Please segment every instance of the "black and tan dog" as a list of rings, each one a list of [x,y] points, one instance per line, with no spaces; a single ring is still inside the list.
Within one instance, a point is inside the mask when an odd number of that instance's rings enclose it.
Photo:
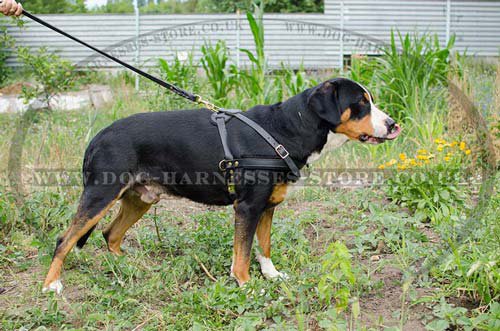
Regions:
[[[86,151],[83,166],[85,182],[78,209],[70,227],[58,240],[51,265],[44,283],[44,290],[62,291],[60,276],[64,258],[75,245],[83,246],[97,223],[117,201],[122,201],[118,215],[103,232],[110,252],[121,254],[120,246],[127,230],[144,215],[162,192],[184,197],[201,203],[217,205],[234,205],[235,221],[233,260],[231,272],[241,286],[248,281],[251,250],[253,239],[256,234],[260,250],[257,255],[264,276],[270,278],[284,276],[272,264],[270,250],[270,232],[274,208],[285,199],[288,181],[259,183],[240,182],[236,186],[236,201],[232,200],[224,181],[218,180],[217,176],[220,172],[218,166],[224,155],[217,128],[210,123],[211,111],[202,109],[138,114],[117,121],[100,132],[91,142]],[[362,85],[347,79],[340,78],[327,81],[282,103],[264,106],[256,106],[244,114],[259,124],[279,142],[284,145],[299,168],[303,167],[311,156],[322,151],[330,133],[341,133],[351,139],[367,143],[380,143],[397,137],[401,130],[390,117],[374,106],[372,96]],[[238,120],[232,119],[227,125],[230,145],[235,158],[254,157],[276,157],[275,151],[252,129]],[[183,182],[185,176],[200,179],[199,174],[203,174],[202,180],[195,182]]]

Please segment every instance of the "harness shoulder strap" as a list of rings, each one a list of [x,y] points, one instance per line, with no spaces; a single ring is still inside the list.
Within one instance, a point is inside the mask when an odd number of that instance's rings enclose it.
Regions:
[[[279,157],[284,160],[287,165],[294,176],[298,178],[300,177],[300,171],[291,158],[289,153],[283,145],[279,143],[264,129],[258,124],[252,120],[245,116],[238,110],[221,110],[235,117],[249,126],[254,130],[270,145],[271,145]]]
[[[213,119],[216,124],[218,129],[222,144],[224,152],[225,159],[226,161],[230,161],[234,158],[229,147],[227,130],[225,124],[229,116],[222,113],[214,113],[212,116],[212,121]]]

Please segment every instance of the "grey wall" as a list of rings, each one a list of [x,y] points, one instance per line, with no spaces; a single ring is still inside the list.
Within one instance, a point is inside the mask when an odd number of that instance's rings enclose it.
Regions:
[[[456,50],[482,56],[498,56],[500,51],[500,1],[479,1],[439,0],[406,1],[384,0],[376,1],[356,0],[325,0],[325,14],[265,14],[266,50],[270,66],[279,67],[282,62],[298,68],[302,63],[307,68],[328,68],[341,66],[341,54],[377,53],[376,47],[389,41],[391,29],[396,28],[403,32],[415,31],[437,33],[443,44],[451,33],[457,35]],[[252,36],[244,14],[239,18],[234,14],[199,15],[141,15],[139,23],[140,38],[136,39],[136,21],[134,15],[40,15],[41,18],[72,34],[102,49],[106,49],[126,61],[135,62],[137,53],[142,66],[156,65],[158,57],[170,59],[177,53],[194,52],[195,58],[200,58],[200,46],[206,41],[225,40],[232,51],[233,62],[237,61],[237,47],[253,49]],[[35,47],[45,46],[59,51],[61,56],[81,65],[117,67],[112,63],[93,56],[92,52],[38,24],[26,19],[25,29],[10,26],[9,31],[16,39],[19,45]],[[246,65],[246,55],[240,52],[240,65]],[[12,66],[19,65],[14,57],[7,62]]]

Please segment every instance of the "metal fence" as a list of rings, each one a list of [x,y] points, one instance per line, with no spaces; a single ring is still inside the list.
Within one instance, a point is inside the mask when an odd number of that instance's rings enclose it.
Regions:
[[[437,34],[441,43],[445,43],[452,34],[456,35],[456,50],[479,56],[498,56],[500,51],[500,1],[485,1],[431,0],[409,1],[383,0],[376,1],[356,0],[325,0],[325,12],[318,14],[266,14],[264,18],[267,56],[271,67],[277,68],[283,63],[293,67],[320,68],[341,67],[345,56],[353,54],[377,54],[377,48],[389,42],[391,29],[398,29],[403,33],[417,31],[421,33]],[[39,15],[45,20],[74,35],[127,61],[138,63],[143,66],[155,66],[159,57],[171,59],[175,56],[183,57],[191,51],[196,61],[201,57],[200,48],[203,43],[224,40],[230,48],[233,62],[241,66],[248,64],[247,56],[238,50],[242,48],[253,50],[253,38],[244,14],[146,15],[135,15]],[[59,51],[60,55],[82,66],[88,65],[96,67],[111,68],[116,66],[75,43],[27,19],[23,30],[10,25],[9,31],[15,38],[18,45],[34,47],[47,46],[51,49]],[[9,66],[16,66],[20,63],[13,57],[8,60]]]

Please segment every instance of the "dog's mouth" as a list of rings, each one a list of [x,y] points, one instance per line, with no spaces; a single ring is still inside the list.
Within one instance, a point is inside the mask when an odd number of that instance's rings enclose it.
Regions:
[[[375,144],[379,144],[384,142],[387,140],[393,140],[397,138],[401,132],[402,130],[400,126],[396,124],[391,128],[391,129],[389,133],[384,137],[378,137],[372,136],[365,134],[360,135],[358,139],[362,142],[364,143]]]

